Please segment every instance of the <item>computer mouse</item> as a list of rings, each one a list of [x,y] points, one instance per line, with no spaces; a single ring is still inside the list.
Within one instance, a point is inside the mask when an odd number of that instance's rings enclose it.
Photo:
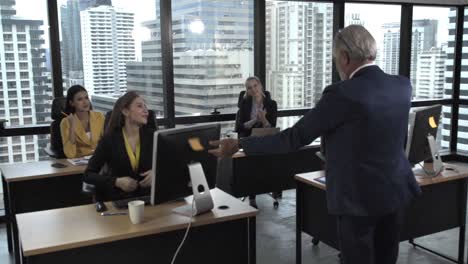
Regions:
[[[60,163],[55,163],[51,164],[52,167],[57,168],[66,168],[67,166],[67,165]]]
[[[96,212],[103,212],[107,211],[107,209],[106,205],[102,202],[96,202],[95,206],[96,208]]]

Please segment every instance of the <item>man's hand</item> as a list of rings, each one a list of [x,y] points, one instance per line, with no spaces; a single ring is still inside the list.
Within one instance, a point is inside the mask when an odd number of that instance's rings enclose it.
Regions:
[[[212,146],[216,146],[219,148],[209,150],[208,152],[218,157],[230,157],[234,154],[239,150],[238,143],[238,139],[227,138],[221,140],[211,141],[208,143]]]
[[[132,178],[127,176],[128,177],[121,177],[117,178],[115,182],[115,186],[119,188],[125,192],[131,192],[135,191],[138,186],[138,182]]]
[[[139,175],[145,178],[139,182],[140,187],[150,187],[152,182],[151,171],[152,170],[149,170],[145,172]]]

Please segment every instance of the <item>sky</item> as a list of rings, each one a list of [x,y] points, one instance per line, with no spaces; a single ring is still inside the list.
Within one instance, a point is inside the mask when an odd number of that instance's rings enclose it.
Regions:
[[[361,19],[367,23],[365,25],[374,36],[378,42],[383,37],[381,26],[384,23],[400,21],[401,6],[397,5],[369,4],[345,4],[345,13],[361,13]],[[113,6],[135,13],[135,29],[134,34],[137,54],[137,58],[141,58],[141,41],[149,39],[149,30],[141,26],[141,23],[155,18],[155,0],[112,0]],[[449,8],[441,7],[414,7],[413,19],[435,19],[439,21],[438,36],[438,44],[446,42],[448,37],[448,18]],[[16,6],[18,15],[23,17],[48,21],[47,17],[46,0],[16,0]],[[49,47],[48,31],[44,28],[45,32],[46,48]],[[67,0],[57,0],[59,9],[61,5],[66,4]]]
[[[381,25],[385,23],[396,22],[400,22],[401,10],[400,5],[369,4],[353,4],[345,4],[345,14],[352,13],[357,13],[361,14],[361,20],[365,21],[365,26],[373,35],[377,42],[382,39],[383,35],[382,32]],[[426,7],[416,6],[413,10],[413,20],[420,19],[433,19],[438,20],[438,45],[448,40],[449,8],[447,7]]]
[[[149,30],[141,26],[141,23],[155,18],[155,0],[111,0],[114,7],[121,8],[128,12],[133,12],[135,15],[135,30],[133,34],[137,53],[137,59],[141,58],[141,42],[148,39],[150,34]],[[16,0],[16,5],[17,15],[27,18],[43,20],[48,27],[46,0]],[[48,30],[44,26],[46,44],[45,45],[47,49],[49,46]],[[61,5],[66,5],[67,0],[57,0],[59,10]],[[138,1],[138,4],[134,4]],[[59,16],[60,18],[60,11]]]

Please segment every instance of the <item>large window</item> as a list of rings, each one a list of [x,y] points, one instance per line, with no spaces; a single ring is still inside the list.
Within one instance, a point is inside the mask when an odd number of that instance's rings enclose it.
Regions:
[[[462,57],[460,89],[460,99],[468,99],[468,32],[468,8],[465,8],[463,44],[462,51]],[[465,105],[460,107],[458,125],[457,151],[461,151],[467,154],[468,152],[468,106]],[[456,10],[451,8],[449,19],[450,19],[449,26],[449,32],[450,32],[448,45],[449,47],[448,57],[453,59],[454,55],[456,22]],[[451,78],[447,78],[447,82],[451,81]],[[448,67],[454,67],[449,65]]]
[[[160,33],[159,12],[159,2],[152,0],[140,0],[136,1],[120,0],[89,1],[67,0],[57,0],[59,8],[62,67],[65,94],[68,87],[75,84],[84,85],[92,99],[95,110],[105,112],[111,110],[117,98],[128,90],[136,91],[145,98],[148,108],[154,110],[158,116],[164,115],[163,104]]]
[[[253,74],[253,0],[202,0],[198,1],[186,0],[173,0],[172,6],[173,48],[175,96],[175,109],[176,115],[210,114],[216,107],[222,113],[236,113],[239,94],[244,89],[244,82],[247,77]]]
[[[0,64],[0,118],[8,121],[4,124],[7,128],[27,125],[50,124],[50,108],[52,97],[52,92],[50,68],[47,64],[49,45],[47,10],[47,2],[43,0],[36,1],[22,0],[2,1],[0,7],[2,11],[0,27],[0,40],[1,52],[0,56],[5,58]],[[23,137],[1,138],[0,143],[0,164],[6,163],[30,161],[45,158],[45,154],[42,150],[46,145],[48,141],[45,136],[33,136],[27,140]]]
[[[345,4],[345,26],[352,24],[357,24],[365,26],[377,41],[378,51],[376,62],[386,73],[393,74],[398,74],[399,70],[400,29],[401,21],[401,6],[397,5],[369,4],[353,4]]]
[[[453,59],[448,59],[446,54],[453,54],[453,47],[448,47],[449,31],[449,24],[450,8],[436,7],[421,7],[415,6],[413,10],[412,40],[411,51],[411,80],[413,88],[413,98],[417,100],[424,99],[432,99],[451,98],[452,82],[446,82],[446,77],[453,77],[453,67],[448,67],[453,65]]]
[[[266,87],[271,93],[273,99],[277,101],[279,109],[298,108],[311,108],[318,102],[324,88],[332,83],[332,50],[333,28],[333,3],[322,3],[294,1],[278,1],[266,0]],[[292,117],[278,120],[278,127],[289,127],[297,118]]]

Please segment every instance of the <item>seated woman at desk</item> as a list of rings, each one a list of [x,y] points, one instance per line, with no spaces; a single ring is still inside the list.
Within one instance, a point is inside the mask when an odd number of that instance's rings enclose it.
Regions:
[[[153,148],[153,136],[154,130],[141,127],[147,123],[148,111],[145,102],[136,92],[130,91],[118,99],[114,106],[109,122],[104,135],[98,145],[94,154],[89,161],[85,174],[85,182],[96,186],[97,201],[108,200],[114,200],[144,195],[149,194],[151,183],[150,171],[152,166]],[[107,172],[102,171],[107,164]]]
[[[277,105],[275,101],[271,99],[269,92],[265,91],[259,78],[255,76],[251,76],[245,82],[246,90],[238,105],[239,109],[236,118],[235,130],[238,134],[239,137],[249,137],[253,128],[262,128],[275,127],[277,118]]]
[[[79,85],[74,85],[68,89],[66,100],[65,113],[62,113],[67,117],[61,120],[60,126],[64,152],[67,158],[75,158],[90,155],[93,153],[103,133],[104,121],[104,115],[101,113],[92,111],[92,109],[88,94],[85,88]]]
[[[252,128],[267,128],[276,126],[277,116],[277,105],[276,101],[272,100],[269,92],[265,91],[259,78],[255,76],[251,76],[246,79],[245,84],[246,90],[243,98],[239,102],[239,109],[237,113],[236,120],[235,130],[238,134],[238,137],[246,137],[250,136],[252,132]],[[252,206],[257,207],[254,194],[249,196],[249,201]],[[276,192],[271,195],[276,198],[281,196],[281,192]]]

